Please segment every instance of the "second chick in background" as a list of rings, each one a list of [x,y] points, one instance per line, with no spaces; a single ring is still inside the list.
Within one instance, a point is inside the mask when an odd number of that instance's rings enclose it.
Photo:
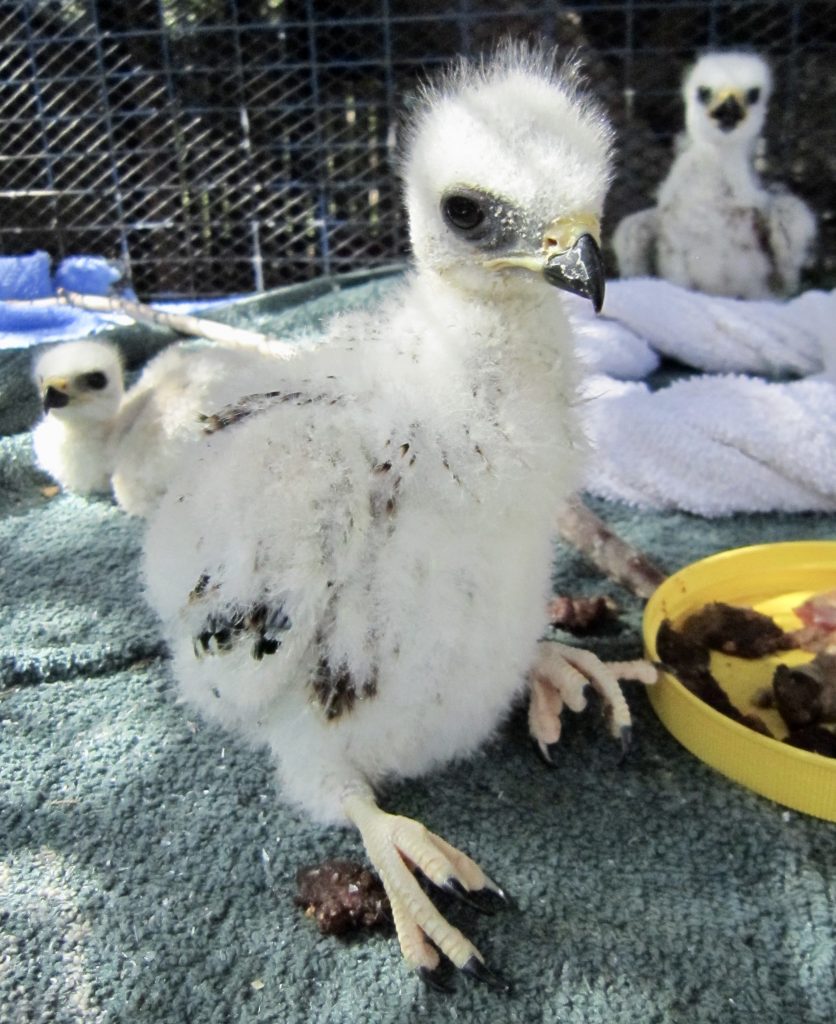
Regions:
[[[789,296],[799,290],[801,273],[809,260],[817,232],[814,215],[805,203],[781,186],[765,187],[754,166],[755,149],[764,124],[773,81],[768,64],[757,55],[744,52],[716,52],[702,56],[686,75],[682,91],[687,119],[684,143],[659,191],[657,206],[624,217],[614,233],[613,244],[621,277],[656,276],[699,292],[745,299]]]
[[[148,363],[137,382],[126,392],[120,350],[109,341],[88,339],[63,343],[46,349],[34,362],[33,378],[41,398],[44,414],[32,433],[36,462],[64,489],[83,494],[112,492],[117,502],[127,512],[144,518],[152,512],[164,493],[182,455],[209,427],[204,416],[251,392],[263,392],[289,349],[277,342],[275,353],[263,349],[182,343],[169,346]]]

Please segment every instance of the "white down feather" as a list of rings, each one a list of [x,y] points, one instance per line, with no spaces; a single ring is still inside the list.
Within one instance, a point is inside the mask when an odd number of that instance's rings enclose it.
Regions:
[[[162,496],[184,451],[204,432],[201,416],[250,391],[264,390],[280,358],[264,350],[185,342],[170,346],[150,361],[133,387],[124,392],[122,361],[118,349],[108,341],[86,340],[62,343],[45,350],[34,364],[33,377],[41,389],[51,381],[58,381],[69,400],[65,406],[48,410],[32,432],[37,463],[65,489],[81,493],[112,492],[120,505],[131,514],[147,516]],[[92,390],[84,386],[85,374],[103,373],[108,381],[102,390]]]
[[[480,254],[443,226],[438,203],[449,186],[476,185],[515,202],[525,238],[541,234],[554,217],[581,208],[599,216],[608,178],[609,132],[601,116],[535,60],[521,63],[518,56],[485,74],[463,72],[428,98],[411,139],[404,173],[416,268],[378,310],[337,317],[321,345],[284,365],[285,379],[263,410],[210,437],[187,458],[149,526],[144,560],[149,597],[162,618],[182,694],[205,714],[271,746],[286,795],[321,820],[343,821],[341,801],[348,786],[421,773],[457,755],[468,754],[493,733],[522,687],[542,629],[552,567],[553,520],[559,503],[575,489],[581,443],[576,406],[577,373],[568,323],[559,291],[528,271],[488,271]],[[276,652],[257,659],[246,633],[225,646],[199,640],[209,624],[263,605],[290,620]],[[354,705],[330,718],[315,686],[323,661],[352,681]]]
[[[698,60],[685,77],[682,92],[686,114],[686,136],[670,170],[660,187],[656,206],[625,217],[614,232],[613,243],[621,277],[657,276],[692,290],[737,298],[760,299],[791,294],[798,291],[802,269],[809,260],[816,233],[815,218],[805,203],[782,187],[765,188],[755,168],[756,147],[764,122],[772,86],[769,68],[760,57],[746,52],[709,53]],[[740,104],[741,120],[725,131],[715,115],[722,100],[731,96]]]

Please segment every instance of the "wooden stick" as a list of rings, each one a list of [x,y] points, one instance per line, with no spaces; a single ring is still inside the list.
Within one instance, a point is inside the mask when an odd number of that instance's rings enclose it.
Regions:
[[[625,587],[638,596],[647,599],[664,580],[666,576],[645,554],[633,547],[611,530],[579,497],[575,496],[567,502],[557,517],[558,528],[562,537],[587,557],[607,576]]]
[[[188,336],[200,337],[226,345],[269,349],[272,354],[287,356],[295,351],[294,347],[269,335],[232,326],[189,314],[162,311],[140,302],[117,296],[103,296],[86,294],[59,289],[54,297],[44,299],[11,301],[10,305],[17,307],[42,307],[57,304],[66,305],[88,311],[122,315],[139,322],[169,329]]]

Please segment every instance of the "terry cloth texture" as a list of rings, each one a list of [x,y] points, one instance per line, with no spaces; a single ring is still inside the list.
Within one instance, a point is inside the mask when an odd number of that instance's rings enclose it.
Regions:
[[[677,380],[655,392],[644,383],[615,381],[600,375],[589,380],[584,411],[587,431],[596,452],[587,467],[586,486],[593,494],[646,507],[680,509],[707,516],[724,516],[741,511],[836,511],[836,380],[820,377],[781,383],[740,375],[703,375]]]
[[[566,716],[558,766],[550,769],[538,759],[528,738],[522,707],[479,755],[382,793],[384,807],[415,817],[474,856],[513,895],[517,906],[489,918],[453,905],[448,914],[478,944],[489,964],[514,980],[514,993],[506,997],[461,978],[449,996],[427,990],[404,968],[394,938],[384,934],[345,942],[323,937],[293,903],[295,870],[328,856],[364,857],[353,832],[320,828],[285,808],[276,794],[268,755],[201,721],[176,701],[156,622],[143,602],[137,573],[142,526],[106,500],[44,495],[26,432],[0,442],[0,851],[0,1020],[14,1024],[312,1024],[370,1024],[435,1021],[596,1024],[832,1024],[836,1016],[836,826],[783,809],[727,780],[684,751],[657,721],[640,686],[626,687],[636,726],[634,747],[623,764],[596,708]],[[821,513],[744,515],[713,521],[679,512],[640,512],[623,504],[595,501],[596,512],[670,571],[723,548],[757,542],[835,537],[836,517]],[[610,593],[623,608],[619,619],[582,641],[606,659],[638,657],[641,605],[561,544],[557,551],[555,588],[572,594]],[[373,301],[385,281],[337,293],[322,283],[243,304],[232,314],[243,324],[295,331],[346,305]],[[21,423],[33,411],[22,364],[9,357],[0,374],[18,374],[3,420]],[[160,334],[133,328],[126,336],[134,361],[159,349]]]
[[[726,516],[737,512],[836,510],[836,292],[808,291],[789,301],[746,301],[703,295],[660,280],[634,279],[609,283],[603,317],[594,320],[586,305],[573,304],[573,315],[590,375],[582,408],[595,455],[588,464],[585,486],[599,496],[657,509],[672,508],[708,516]],[[661,357],[707,373],[663,387],[671,374],[651,375],[648,383],[626,383],[652,374]]]
[[[638,278],[608,282],[604,312],[645,341],[658,353],[711,373],[809,374],[821,369],[823,349],[836,347],[832,326],[836,313],[836,290],[828,292],[812,290],[788,300],[742,300],[706,295],[657,279]]]

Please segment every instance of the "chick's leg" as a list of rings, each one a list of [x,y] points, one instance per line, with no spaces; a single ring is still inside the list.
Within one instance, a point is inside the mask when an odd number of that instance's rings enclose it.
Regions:
[[[561,730],[560,716],[564,706],[575,712],[583,710],[587,702],[587,687],[593,688],[603,699],[611,733],[621,741],[624,750],[630,745],[631,715],[619,683],[619,679],[629,679],[651,684],[656,681],[657,671],[649,662],[643,660],[604,663],[589,651],[551,641],[544,641],[539,644],[538,655],[531,672],[530,682],[529,729],[544,759],[550,764],[554,763],[554,754]]]
[[[487,909],[487,899],[496,898],[505,901],[505,894],[481,869],[474,861],[412,819],[382,811],[368,792],[353,792],[346,795],[342,804],[347,816],[359,830],[368,855],[386,890],[403,956],[410,967],[417,970],[429,984],[436,984],[442,953],[457,968],[496,988],[504,989],[508,986],[499,976],[487,968],[480,952],[462,933],[448,922],[435,906],[419,884],[410,866],[416,867],[435,886],[483,909]]]

